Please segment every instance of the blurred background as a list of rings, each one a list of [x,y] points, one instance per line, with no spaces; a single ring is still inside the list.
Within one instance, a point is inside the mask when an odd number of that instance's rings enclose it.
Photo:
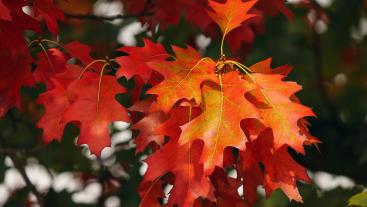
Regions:
[[[365,190],[367,185],[367,69],[367,0],[317,0],[313,1],[289,0],[286,5],[295,14],[292,18],[276,13],[266,16],[249,26],[253,32],[234,50],[227,48],[227,53],[241,58],[241,62],[249,66],[272,56],[272,68],[287,64],[294,68],[287,80],[296,81],[304,87],[298,95],[304,104],[313,108],[318,117],[310,120],[310,132],[323,142],[317,146],[306,147],[307,156],[292,154],[300,163],[309,169],[309,173],[313,180],[312,184],[299,184],[304,204],[290,202],[281,191],[275,192],[269,199],[265,199],[263,189],[259,188],[259,207],[284,207],[291,206],[320,207],[346,207],[351,197]],[[138,206],[139,198],[136,189],[147,167],[143,161],[144,155],[135,156],[132,134],[127,123],[118,122],[111,125],[112,137],[112,147],[104,149],[101,159],[91,155],[86,147],[75,146],[75,139],[79,130],[71,125],[66,128],[62,143],[54,142],[46,146],[42,144],[42,131],[34,126],[41,115],[40,108],[34,101],[42,91],[42,86],[22,89],[23,101],[23,110],[12,109],[0,122],[0,206],[37,206],[34,191],[26,182],[33,182],[38,193],[45,195],[46,206],[89,206],[128,207]],[[66,14],[66,21],[60,24],[62,30],[56,40],[62,43],[78,40],[93,47],[93,57],[98,58],[117,56],[116,48],[123,46],[142,46],[142,37],[146,37],[163,43],[167,48],[172,44],[182,46],[189,44],[199,49],[202,54],[217,59],[220,41],[208,31],[202,31],[183,17],[174,24],[160,25],[150,26],[135,13],[131,6],[132,0],[88,0],[68,1],[58,0],[57,4]],[[133,88],[133,82],[121,78],[120,83]],[[126,97],[120,97],[122,102],[127,106],[131,104]],[[24,172],[28,175],[29,181],[23,179]],[[111,18],[122,14],[125,18]]]

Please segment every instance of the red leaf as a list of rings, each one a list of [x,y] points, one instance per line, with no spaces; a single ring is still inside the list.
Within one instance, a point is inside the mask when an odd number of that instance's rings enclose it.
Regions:
[[[157,179],[153,181],[144,182],[140,183],[138,191],[141,198],[141,203],[140,201],[139,207],[159,207],[161,206],[159,202],[158,204],[159,199],[163,199],[164,195],[164,193],[162,188],[163,182],[159,179]]]
[[[113,76],[103,75],[100,83],[100,78],[98,74],[94,72],[87,72],[83,74],[82,78],[71,83],[68,89],[74,93],[77,97],[75,100],[65,112],[63,121],[65,122],[76,121],[80,123],[80,134],[78,138],[78,144],[87,144],[91,152],[99,156],[103,148],[110,145],[109,130],[109,125],[114,121],[122,121],[129,122],[129,118],[126,109],[119,104],[115,98],[116,94],[125,92],[126,91],[122,86],[118,84],[116,80]]]
[[[15,0],[17,1],[11,0],[2,0],[2,2],[5,8],[9,13],[10,11],[10,16],[4,14],[3,20],[4,19],[11,21],[16,24],[16,29],[19,30],[32,30],[36,32],[41,32],[40,26],[38,22],[34,19],[28,15],[23,12],[23,7],[28,6],[29,2],[25,0]],[[13,42],[13,44],[15,43],[17,42]]]
[[[47,88],[51,88],[52,87],[52,83],[50,79],[50,77],[54,76],[55,74],[64,72],[66,69],[66,62],[67,60],[65,56],[60,50],[53,48],[48,50],[47,49],[47,54],[43,52],[39,53],[39,60],[36,62],[37,66],[36,70],[33,73],[37,82],[42,82],[46,83]]]
[[[62,11],[53,4],[53,0],[33,0],[33,8],[36,17],[41,16],[42,16],[49,30],[53,35],[57,34],[59,30],[57,21],[63,21],[64,19],[64,15]]]
[[[202,150],[202,143],[200,142],[189,143],[185,145],[181,146],[174,140],[171,140],[170,142],[157,151],[147,159],[148,170],[144,177],[144,181],[152,181],[160,177],[169,172],[173,173],[174,177],[175,177],[172,191],[170,192],[170,196],[167,205],[171,207],[176,205],[184,207],[191,207],[196,199],[200,197],[211,197],[210,192],[210,184],[208,179],[203,176],[203,170],[202,166],[198,164],[201,148]]]
[[[284,0],[259,0],[258,4],[257,5],[260,9],[264,11],[267,15],[274,16],[278,14],[280,12],[285,15],[288,19],[292,19],[293,17],[293,13],[284,5],[286,1]]]
[[[146,0],[133,0],[135,1],[127,0],[121,0],[123,4],[124,11],[129,14],[134,15],[138,15],[143,12],[144,9],[146,4]]]
[[[92,62],[93,60],[94,59],[90,56],[91,50],[92,50],[90,46],[83,44],[77,41],[74,41],[64,45],[64,47],[71,56],[78,59],[85,65],[86,65]]]
[[[217,206],[222,206],[243,207],[252,207],[249,205],[247,205],[238,193],[238,189],[241,185],[241,181],[228,177],[226,172],[223,169],[219,168],[215,168],[214,172],[213,173],[210,177],[211,181],[216,189],[215,193],[217,200]]]
[[[254,142],[248,143],[246,151],[240,153],[241,159],[241,166],[240,170],[244,180],[245,192],[245,198],[250,199],[249,203],[254,204],[256,200],[256,187],[262,182],[264,186],[268,197],[275,190],[279,188],[291,199],[301,202],[302,199],[297,189],[296,182],[298,180],[302,180],[306,182],[310,181],[305,169],[295,162],[288,152],[286,144],[277,150],[273,146],[273,137],[272,130],[268,128],[269,129],[264,130]],[[264,174],[259,167],[260,162],[264,167]]]
[[[20,108],[21,98],[20,89],[24,86],[32,86],[34,83],[33,75],[32,75],[30,66],[31,58],[27,52],[23,50],[18,50],[18,53],[12,53],[7,50],[1,50],[8,47],[2,47],[2,43],[0,43],[0,60],[1,64],[0,69],[0,117],[6,113],[9,109],[15,106]],[[2,31],[0,28],[0,37],[2,37]]]
[[[53,89],[42,94],[41,94],[37,100],[38,103],[42,104],[45,108],[45,112],[44,114],[37,124],[37,128],[38,127],[43,129],[43,139],[46,143],[50,143],[54,139],[61,141],[62,136],[64,131],[64,129],[67,123],[63,121],[63,116],[65,111],[75,99],[75,95],[70,91],[67,90],[64,85],[60,84],[56,79],[50,79],[53,83],[54,87]]]
[[[169,113],[170,118],[166,121],[164,122],[155,129],[155,134],[165,135],[173,138],[177,138],[179,137],[181,133],[181,128],[178,126],[181,126],[187,123],[198,116],[201,112],[202,111],[198,108],[194,107],[189,107],[177,106],[179,107],[174,107]]]
[[[76,65],[66,65],[67,70],[52,77],[49,81],[52,82],[53,89],[47,91],[39,96],[37,100],[38,103],[43,105],[45,109],[44,114],[38,122],[36,126],[43,129],[43,140],[48,143],[54,140],[60,141],[62,137],[64,129],[67,123],[63,120],[64,118],[64,114],[67,109],[71,104],[75,100],[76,96],[73,91],[68,90],[69,84],[76,80],[81,73],[82,72],[82,68]]]
[[[0,18],[6,20],[11,20],[10,12],[12,12],[2,3],[4,2],[0,1]]]
[[[136,75],[141,77],[146,84],[151,77],[152,69],[147,64],[148,62],[155,61],[163,61],[169,56],[166,52],[163,46],[159,43],[154,43],[147,39],[144,39],[144,47],[123,47],[118,50],[129,54],[129,56],[124,56],[116,58],[116,62],[120,65],[120,67],[116,74],[118,78],[123,76],[129,79]]]
[[[139,135],[136,139],[135,141],[136,147],[136,152],[141,152],[152,142],[154,142],[159,145],[162,145],[164,141],[164,137],[163,135],[159,135],[154,133],[156,129],[166,118],[165,114],[161,111],[157,111],[150,114],[146,116],[141,120],[132,126],[132,129],[137,130],[139,131]]]

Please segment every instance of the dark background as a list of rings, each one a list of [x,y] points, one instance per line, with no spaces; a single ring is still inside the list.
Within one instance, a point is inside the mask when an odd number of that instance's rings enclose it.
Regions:
[[[337,175],[346,176],[349,184],[326,189],[321,183],[299,184],[305,204],[290,203],[280,190],[276,192],[267,200],[261,200],[258,206],[275,207],[295,206],[316,207],[344,207],[351,196],[362,191],[367,182],[367,72],[366,68],[367,42],[365,36],[367,32],[367,1],[359,0],[335,0],[329,5],[325,6],[321,4],[319,9],[326,13],[327,20],[319,20],[315,25],[311,25],[306,21],[310,14],[309,10],[292,4],[288,4],[295,15],[292,21],[281,15],[265,18],[265,32],[256,36],[253,46],[247,46],[247,53],[241,61],[249,66],[269,57],[273,58],[272,67],[288,64],[295,68],[287,79],[303,84],[303,89],[298,95],[304,104],[312,107],[318,117],[310,120],[310,132],[323,142],[318,145],[320,152],[314,147],[307,147],[307,156],[293,154],[297,160],[309,169],[312,176],[317,176],[320,171],[329,173],[332,179],[324,182],[331,184],[339,183]],[[78,131],[76,127],[68,125],[61,143],[55,142],[47,146],[42,144],[42,131],[34,127],[41,114],[42,108],[33,102],[44,89],[43,85],[32,88],[23,88],[23,111],[12,109],[4,118],[0,119],[0,182],[4,182],[6,172],[13,167],[9,163],[9,155],[13,160],[16,168],[29,170],[29,166],[43,166],[46,173],[53,175],[53,180],[60,173],[70,172],[81,184],[79,191],[91,183],[99,183],[103,192],[101,196],[96,195],[95,202],[88,204],[77,203],[72,195],[76,192],[66,190],[58,191],[51,186],[48,190],[43,190],[46,206],[102,206],[106,201],[111,203],[111,197],[120,199],[121,206],[137,206],[139,199],[136,188],[141,179],[139,172],[142,156],[136,156],[130,140],[117,144],[112,154],[99,159],[86,156],[88,150],[73,143]],[[94,46],[94,57],[115,56],[114,50],[122,45],[116,40],[121,29],[137,21],[132,17],[114,25],[107,21],[72,18],[68,17],[65,23],[61,24],[61,34],[58,42],[65,43],[75,40]],[[183,46],[187,43],[195,43],[195,37],[200,34],[200,30],[194,28],[182,18],[178,26],[169,26],[166,30],[154,35],[153,39],[157,40],[161,36],[166,47],[172,44]],[[29,194],[32,190],[29,186],[21,187],[7,190],[7,200],[4,206],[29,206]],[[68,6],[62,2],[58,5],[68,13],[92,13],[94,1],[71,1]],[[208,55],[215,58],[219,48],[219,41],[212,40],[208,47],[203,50],[203,55]],[[136,35],[137,45],[142,45],[142,38],[148,35],[144,31]],[[132,86],[133,82],[120,79],[121,84]],[[127,107],[129,103],[124,97],[119,98]],[[122,131],[114,128],[114,133]],[[122,177],[119,172],[125,173]]]

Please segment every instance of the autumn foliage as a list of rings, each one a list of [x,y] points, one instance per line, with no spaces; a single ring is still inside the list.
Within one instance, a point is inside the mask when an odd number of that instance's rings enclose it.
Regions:
[[[33,87],[35,83],[44,83],[46,91],[38,97],[37,103],[44,106],[44,113],[36,125],[43,130],[44,143],[61,140],[66,125],[72,123],[80,128],[77,144],[87,144],[92,153],[100,156],[102,150],[110,144],[110,124],[116,121],[129,122],[135,134],[136,154],[149,152],[146,161],[148,168],[138,190],[141,197],[140,207],[162,206],[165,201],[167,206],[254,206],[256,202],[257,186],[264,186],[267,195],[280,188],[291,200],[303,202],[296,185],[297,181],[310,182],[306,170],[289,155],[289,148],[304,155],[304,145],[316,144],[319,140],[308,133],[306,117],[316,116],[309,107],[302,105],[295,94],[303,88],[297,83],[285,80],[292,67],[287,65],[271,69],[271,58],[261,61],[250,67],[239,62],[237,57],[226,57],[224,45],[228,45],[233,54],[244,52],[242,46],[251,44],[256,33],[261,31],[263,16],[281,13],[292,19],[292,14],[285,6],[283,0],[235,0],[219,1],[215,0],[133,1],[122,0],[126,3],[126,13],[139,15],[145,8],[153,14],[139,19],[153,28],[158,25],[163,29],[171,24],[177,24],[182,15],[207,34],[222,43],[217,59],[204,57],[192,46],[181,47],[173,46],[168,51],[160,44],[144,38],[144,47],[121,47],[116,50],[127,55],[95,60],[90,54],[92,48],[76,41],[65,44],[41,38],[26,42],[23,34],[27,29],[42,34],[44,22],[53,36],[58,33],[58,21],[64,20],[63,12],[54,5],[52,0],[33,0],[31,4],[24,0],[0,0],[0,60],[2,64],[0,68],[1,79],[0,88],[0,112],[3,116],[11,107],[21,108],[21,87]],[[116,95],[129,93],[133,105],[127,109],[117,101]],[[121,77],[135,80],[135,89],[129,91],[117,82]],[[32,15],[25,14],[21,9],[29,5],[32,9]],[[162,190],[169,185],[174,186],[167,196]],[[228,176],[228,172],[236,172],[235,178]],[[36,56],[32,56],[31,51],[40,49]]]

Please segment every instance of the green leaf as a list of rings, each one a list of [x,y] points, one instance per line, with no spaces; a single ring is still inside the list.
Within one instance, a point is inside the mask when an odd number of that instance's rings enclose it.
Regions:
[[[348,206],[354,206],[363,207],[367,207],[367,191],[366,191],[355,195],[349,199]]]

